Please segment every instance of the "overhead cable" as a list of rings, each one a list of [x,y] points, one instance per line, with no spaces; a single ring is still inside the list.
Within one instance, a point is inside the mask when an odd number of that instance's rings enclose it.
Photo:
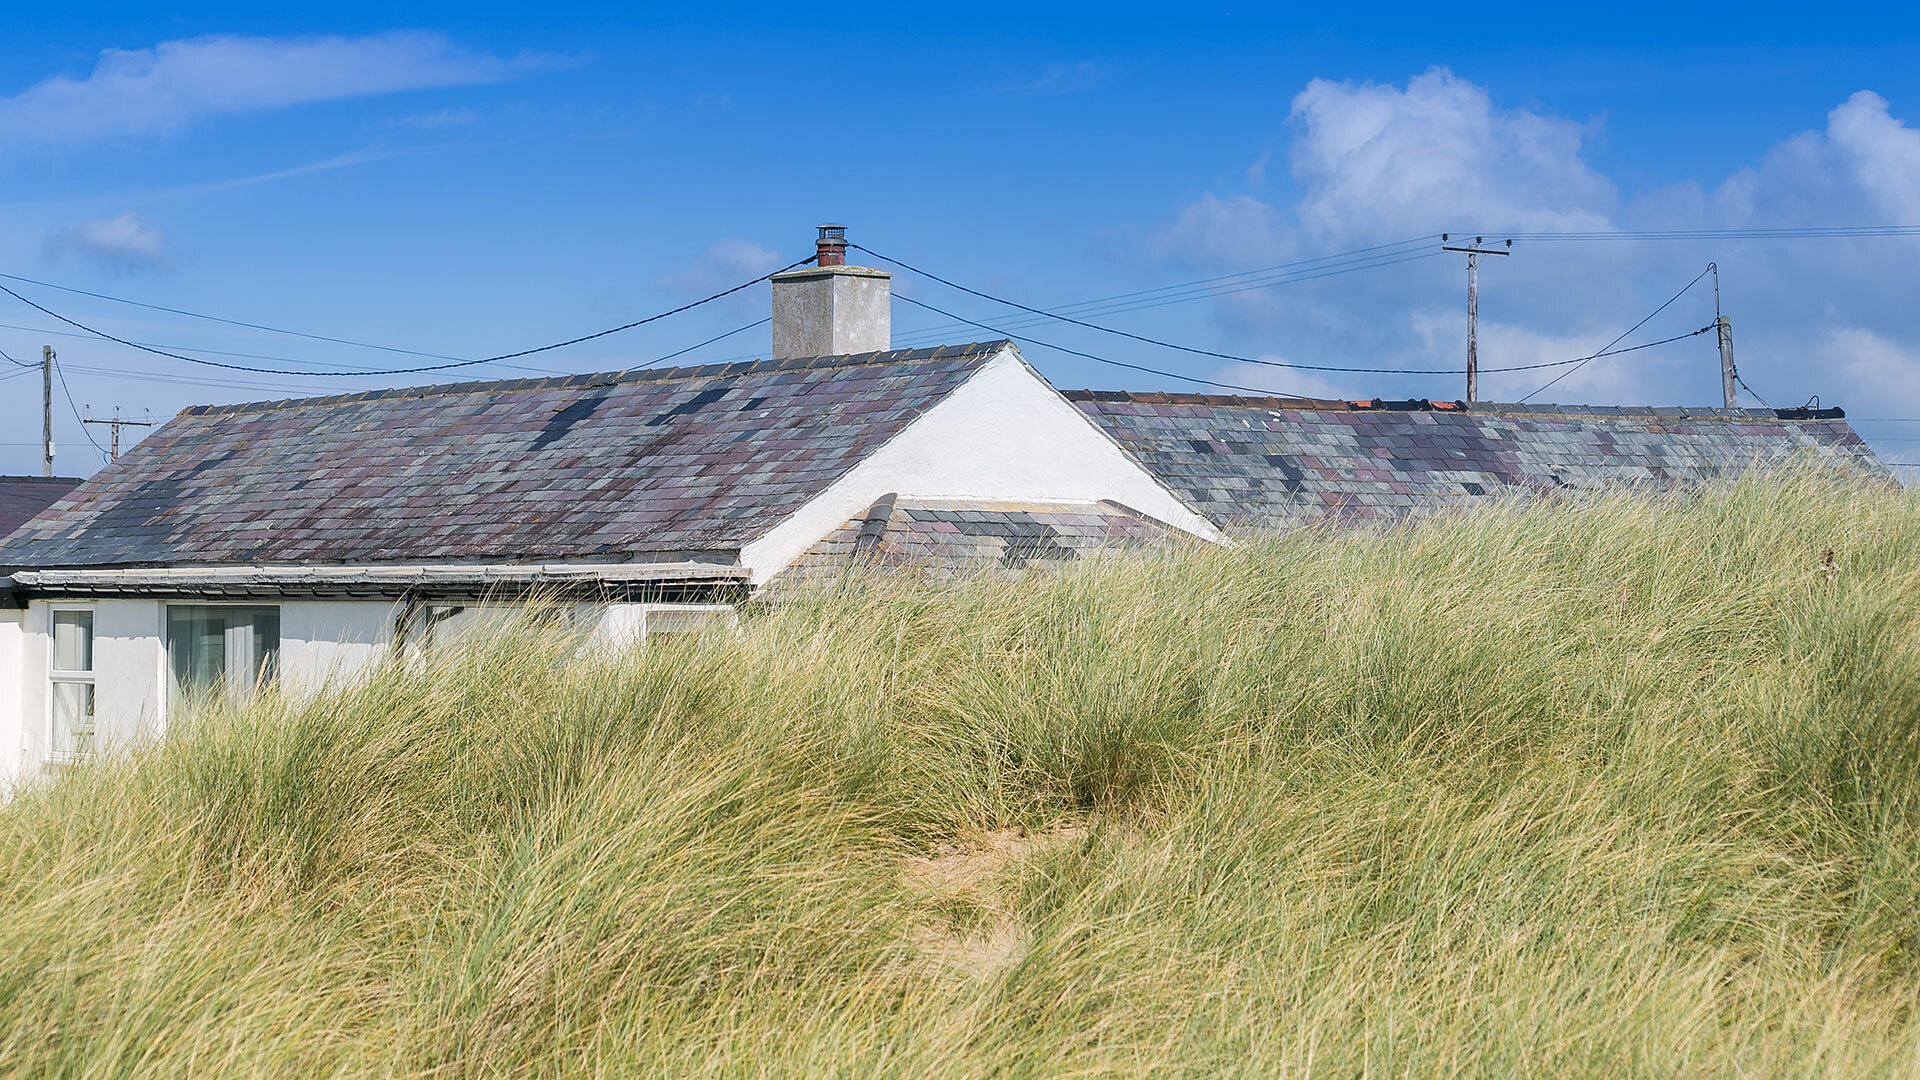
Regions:
[[[813,255],[780,269],[675,308],[617,326],[555,343],[477,359],[459,360],[443,364],[374,370],[319,372],[257,367],[220,362],[144,345],[107,333],[51,310],[4,285],[0,285],[0,290],[41,313],[100,338],[148,353],[211,367],[265,374],[317,377],[365,377],[433,372],[493,363],[563,348],[625,331],[684,312],[744,290],[775,275],[812,262]]]
[[[1579,361],[1538,388],[1519,399],[1517,403],[1523,403],[1575,372],[1592,360],[1608,354],[1610,349],[1648,323],[1712,272],[1714,268],[1711,263],[1707,268],[1637,323],[1611,341],[1601,350]],[[1704,329],[1695,333],[1705,333]]]
[[[1920,236],[1920,225],[1883,225],[1875,226],[1777,227],[1713,229],[1589,230],[1501,233],[1516,240],[1573,242],[1635,240],[1713,240],[1859,238]]]
[[[1174,379],[1262,395],[1307,400],[1303,395],[1246,386],[1153,368],[1116,360],[1088,352],[1057,345],[1022,335],[1003,331],[991,325],[963,317],[910,297],[896,294],[897,299],[953,320],[986,330],[997,335],[1104,364]]]
[[[1252,357],[1185,345],[1114,328],[1030,306],[963,285],[858,244],[848,244],[879,259],[968,294],[1051,319],[1169,349],[1244,364],[1299,370],[1363,374],[1409,375],[1455,375],[1464,372],[1463,368],[1398,368],[1321,365]],[[1480,368],[1481,373],[1528,371],[1583,364],[1599,356],[1628,352],[1665,344],[1711,331],[1710,326],[1686,334],[1623,349],[1609,351],[1567,360],[1520,365]]]
[[[82,434],[102,456],[103,462],[111,460],[111,456],[91,433],[77,405],[65,378],[63,365],[51,364],[52,368],[59,382],[65,398]]]
[[[1082,317],[1101,316],[1130,312],[1315,280],[1435,257],[1439,251],[1411,251],[1406,245],[1430,243],[1432,236],[1380,245],[1223,276],[1061,305],[1047,310],[1048,314],[1070,314]],[[939,332],[942,328],[935,325],[910,332],[916,338]],[[1023,316],[1008,325],[1038,325],[1042,320]]]

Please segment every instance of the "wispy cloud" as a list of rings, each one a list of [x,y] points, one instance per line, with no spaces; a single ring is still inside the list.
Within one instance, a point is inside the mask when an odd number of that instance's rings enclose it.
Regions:
[[[779,253],[745,239],[728,239],[714,244],[692,262],[659,278],[660,284],[668,289],[689,292],[703,291],[733,286],[754,276],[768,273],[782,265],[784,261]]]
[[[299,105],[429,88],[498,82],[551,62],[539,57],[504,58],[455,46],[439,33],[393,32],[361,37],[330,36],[287,38],[214,36],[164,42],[147,49],[104,51],[92,72],[84,78],[54,76],[0,102],[0,147],[77,145],[107,139],[156,136],[178,132],[210,117],[270,111]]]
[[[479,122],[479,114],[475,109],[462,107],[439,109],[396,116],[382,122],[379,126],[390,128],[401,128],[430,131],[443,129],[471,127]]]
[[[1000,93],[1020,95],[1047,96],[1063,96],[1091,91],[1109,81],[1114,72],[1113,65],[1105,61],[1095,60],[1048,63],[1033,71],[1026,72],[1005,82],[999,89]]]
[[[45,248],[48,258],[76,257],[83,258],[112,273],[120,274],[166,269],[166,235],[129,210],[111,218],[86,222],[73,228],[56,233],[48,238]]]

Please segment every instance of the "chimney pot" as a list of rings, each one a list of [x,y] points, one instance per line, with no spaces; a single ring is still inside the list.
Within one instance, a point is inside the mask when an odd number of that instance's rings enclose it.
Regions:
[[[845,254],[847,246],[845,225],[837,224],[823,224],[818,227],[816,266],[834,266],[845,265]]]

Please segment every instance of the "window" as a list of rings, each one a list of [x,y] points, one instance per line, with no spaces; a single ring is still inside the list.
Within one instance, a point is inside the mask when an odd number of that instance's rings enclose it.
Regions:
[[[525,629],[550,629],[577,630],[584,614],[579,605],[548,602],[523,603],[519,602],[468,601],[461,602],[419,603],[408,606],[396,619],[395,639],[408,655],[423,655],[438,647],[452,646],[465,642],[482,642]]]
[[[180,605],[167,608],[166,638],[172,700],[179,701],[206,695],[228,695],[243,699],[276,677],[280,639],[279,608],[206,605]]]
[[[665,635],[692,635],[732,628],[737,624],[732,607],[723,606],[651,607],[645,614],[645,631],[648,638]]]
[[[56,609],[52,612],[51,697],[51,728],[49,748],[55,760],[70,759],[90,752],[94,740],[96,690],[93,664],[94,611],[86,609]]]

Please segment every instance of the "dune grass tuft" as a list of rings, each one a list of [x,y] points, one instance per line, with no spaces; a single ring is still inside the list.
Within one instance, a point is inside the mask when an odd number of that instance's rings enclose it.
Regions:
[[[936,586],[878,577],[805,593],[748,615],[741,631],[609,656],[534,626],[441,650],[429,665],[393,663],[344,692],[197,711],[154,747],[70,769],[0,807],[0,1075],[683,1075],[1912,1075],[1920,1072],[1920,499],[1810,473],[1731,485],[1681,499],[1626,495],[1487,509],[1376,534],[1306,532],[1247,544],[1093,560],[1044,574]]]

